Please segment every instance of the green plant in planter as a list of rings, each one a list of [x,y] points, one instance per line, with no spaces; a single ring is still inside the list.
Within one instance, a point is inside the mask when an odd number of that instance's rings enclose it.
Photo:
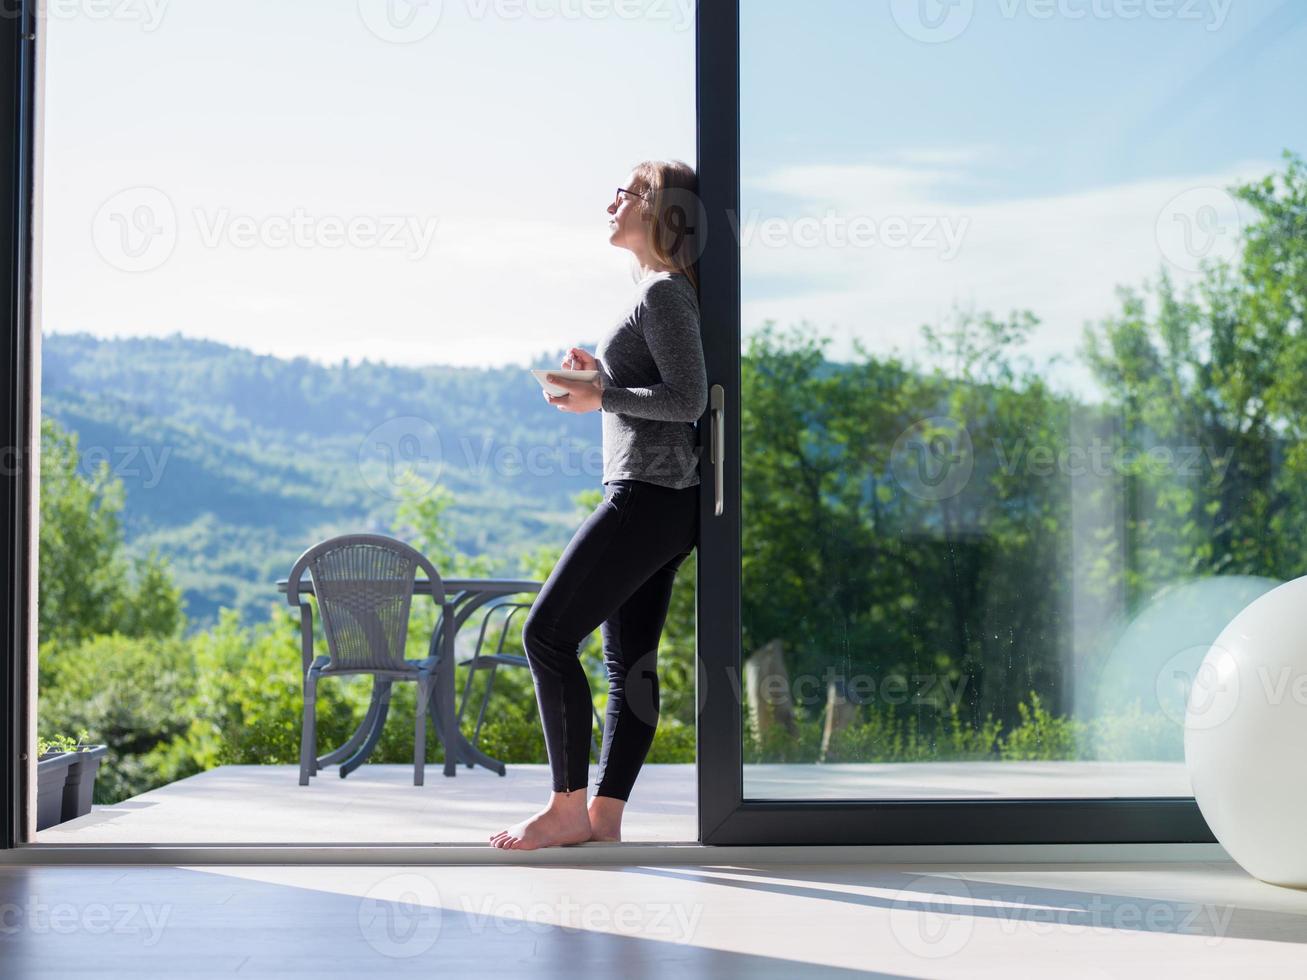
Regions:
[[[65,734],[59,733],[52,735],[49,739],[37,737],[38,759],[50,754],[77,752],[84,751],[92,747],[89,741],[89,731],[84,728],[79,731],[77,740]]]

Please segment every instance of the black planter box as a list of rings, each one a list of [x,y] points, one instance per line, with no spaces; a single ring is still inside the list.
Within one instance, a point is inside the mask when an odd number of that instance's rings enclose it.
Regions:
[[[37,827],[39,831],[90,813],[95,779],[102,757],[107,753],[107,747],[102,745],[81,751],[50,754],[38,760]]]
[[[44,830],[61,822],[66,783],[69,779],[73,753],[53,753],[42,757],[38,760],[37,773],[38,784],[37,797],[37,831]]]

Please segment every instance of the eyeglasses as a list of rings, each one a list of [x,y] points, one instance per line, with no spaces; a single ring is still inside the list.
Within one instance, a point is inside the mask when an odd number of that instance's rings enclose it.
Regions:
[[[639,199],[643,200],[645,196],[625,188],[618,187],[616,193],[615,198],[613,203],[615,207],[620,207],[622,200],[622,195],[626,194]]]

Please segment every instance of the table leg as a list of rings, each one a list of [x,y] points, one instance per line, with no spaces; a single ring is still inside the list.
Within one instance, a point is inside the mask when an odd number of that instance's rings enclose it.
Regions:
[[[344,778],[367,760],[379,740],[384,729],[390,705],[392,683],[390,679],[377,678],[374,682],[374,691],[380,690],[379,705],[372,727],[368,732],[362,745],[354,755],[340,765],[340,777]]]
[[[501,776],[507,775],[505,764],[474,747],[455,723],[453,734],[458,745],[461,761],[466,762],[469,767],[477,763]],[[472,594],[460,607],[455,618],[455,633],[462,627],[475,611],[492,601],[506,597],[501,595],[479,594]],[[451,692],[454,683],[451,678]]]
[[[458,763],[478,764],[503,776],[507,773],[505,764],[472,746],[459,729],[455,707],[455,639],[458,631],[474,611],[502,595],[469,591],[458,593],[445,601],[437,628],[433,633],[430,645],[431,652],[440,651],[429,701],[429,712],[443,747],[445,757],[444,774],[449,777],[456,776]]]
[[[442,733],[442,743],[445,747],[445,762],[444,775],[455,776],[458,762],[465,762],[470,766],[478,764],[503,776],[507,773],[505,764],[472,746],[455,723],[451,699],[445,696],[446,692],[439,681],[433,687],[430,702],[430,712],[437,731]],[[448,688],[452,692],[452,680]],[[450,727],[444,727],[447,720]],[[442,703],[448,706],[442,709]]]
[[[454,737],[458,746],[461,760],[467,763],[469,767],[475,764],[479,764],[486,768],[491,770],[502,776],[506,775],[506,767],[503,762],[487,755],[472,745],[461,732],[457,732]]]
[[[506,774],[506,765],[472,746],[462,733],[458,725],[455,707],[455,638],[459,629],[475,609],[494,597],[463,593],[446,603],[438,640],[441,652],[430,702],[430,711],[445,748],[444,775],[452,777],[456,775],[458,763],[479,764],[502,776]]]
[[[317,759],[317,767],[322,768],[339,763],[353,754],[363,742],[373,728],[380,705],[381,685],[374,676],[370,702],[364,718],[356,730],[340,747]]]
[[[455,639],[459,624],[454,603],[449,603],[446,607],[441,635],[441,654],[437,668],[437,676],[433,692],[433,701],[438,705],[433,710],[437,718],[437,724],[444,750],[444,776],[454,777],[461,757],[458,735],[459,731],[456,723],[454,690],[455,684]]]

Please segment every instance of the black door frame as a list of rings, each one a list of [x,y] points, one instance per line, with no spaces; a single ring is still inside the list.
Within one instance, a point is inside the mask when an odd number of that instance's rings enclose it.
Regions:
[[[4,0],[0,12],[0,172],[5,180],[0,197],[0,266],[6,271],[0,289],[6,337],[3,356],[6,384],[0,412],[3,438],[0,460],[0,550],[4,563],[4,598],[0,609],[3,649],[0,677],[0,716],[0,783],[5,798],[0,819],[0,848],[14,848],[23,838],[28,719],[26,653],[30,641],[28,535],[33,519],[28,466],[35,458],[29,436],[33,407],[30,402],[35,380],[30,371],[35,37],[34,4],[29,0]]]
[[[697,13],[698,168],[709,228],[700,262],[705,353],[710,383],[722,386],[724,509],[715,515],[715,462],[704,460],[697,590],[699,839],[706,844],[909,844],[1215,842],[1193,798],[1049,800],[815,801],[743,799],[740,565],[741,545],[740,363],[741,351],[740,254],[733,227],[740,200],[740,77],[738,0],[700,0]],[[28,465],[36,459],[33,432],[35,378],[31,376],[33,194],[36,24],[33,0],[0,0],[0,149],[5,187],[0,196],[0,260],[6,272],[3,283],[6,391],[0,410],[5,445],[0,475],[0,546],[7,582],[0,617],[4,645],[0,685],[4,720],[0,727],[0,848],[14,848],[26,839],[27,700],[31,581],[28,560],[34,503]]]
[[[738,0],[699,0],[697,48],[698,141],[701,194],[709,222],[701,266],[704,345],[709,381],[724,388],[724,512],[715,517],[714,462],[704,462],[698,569],[698,766],[700,842],[714,845],[875,844],[879,845],[1216,842],[1193,798],[939,800],[746,800],[743,795],[741,634],[741,452],[740,428],[741,334],[740,253],[734,230],[740,210],[740,65]]]

